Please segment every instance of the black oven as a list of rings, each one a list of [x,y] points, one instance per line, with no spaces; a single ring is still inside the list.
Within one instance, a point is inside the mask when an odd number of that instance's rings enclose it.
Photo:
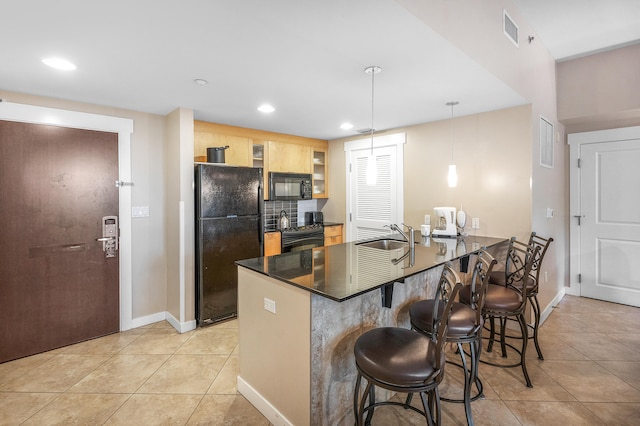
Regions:
[[[308,226],[295,227],[281,230],[282,237],[281,240],[281,252],[284,253],[305,250],[324,246],[324,230],[322,225],[310,225]]]

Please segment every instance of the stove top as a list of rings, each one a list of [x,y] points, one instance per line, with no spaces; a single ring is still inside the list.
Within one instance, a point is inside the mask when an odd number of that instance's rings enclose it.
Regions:
[[[321,224],[313,224],[309,225],[303,225],[280,229],[281,232],[286,233],[304,232],[313,231],[323,231],[323,225]]]

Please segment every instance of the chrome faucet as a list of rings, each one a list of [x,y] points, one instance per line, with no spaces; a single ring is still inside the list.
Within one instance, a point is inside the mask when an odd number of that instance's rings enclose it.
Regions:
[[[415,240],[414,231],[412,227],[404,224],[404,223],[400,224],[408,229],[408,235],[396,224],[384,225],[384,227],[388,227],[390,230],[395,231],[401,234],[401,235],[404,239],[406,241],[410,244],[410,248],[413,249],[414,248]]]
[[[401,234],[405,241],[409,242],[409,249],[404,255],[397,259],[393,259],[391,262],[395,265],[399,263],[409,256],[409,267],[414,266],[415,260],[415,240],[414,231],[412,227],[402,223],[402,226],[406,227],[408,231],[408,236],[397,224],[385,225],[383,226],[389,228],[390,230],[395,231]]]

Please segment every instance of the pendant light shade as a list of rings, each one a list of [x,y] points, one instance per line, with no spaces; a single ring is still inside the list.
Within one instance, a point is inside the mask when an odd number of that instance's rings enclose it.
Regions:
[[[377,66],[369,66],[363,71],[367,74],[371,75],[371,121],[370,134],[371,138],[370,145],[370,152],[368,157],[366,175],[366,179],[367,185],[375,186],[377,182],[377,161],[374,155],[373,149],[374,117],[374,97],[375,79],[375,75],[382,71],[381,67]]]
[[[456,187],[457,185],[457,174],[456,165],[451,163],[448,167],[448,179],[447,177],[449,187]]]
[[[458,179],[457,174],[457,169],[454,163],[454,150],[453,127],[453,110],[454,106],[460,103],[456,101],[452,101],[445,104],[451,107],[450,134],[451,144],[451,162],[448,167],[448,174],[447,179],[449,187],[456,187]]]

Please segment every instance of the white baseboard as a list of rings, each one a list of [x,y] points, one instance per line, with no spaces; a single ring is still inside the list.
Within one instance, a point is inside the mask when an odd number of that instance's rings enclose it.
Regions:
[[[133,318],[131,324],[132,328],[136,328],[144,326],[158,322],[166,319],[166,312],[162,311],[149,315],[143,317]]]
[[[551,313],[553,309],[561,300],[564,296],[566,291],[566,288],[562,288],[541,313],[540,321],[540,325],[542,325],[547,318]]]
[[[190,321],[184,322],[182,323],[179,321],[172,315],[168,312],[166,312],[166,319],[180,334],[196,329],[196,323],[195,319]]]
[[[237,386],[238,392],[244,396],[249,402],[269,420],[272,425],[277,426],[293,426],[293,424],[289,421],[268,401],[261,395],[250,385],[239,376],[237,378]]]
[[[565,287],[565,294],[567,294],[575,296],[580,296],[581,291],[580,284],[576,284],[569,287]]]
[[[142,317],[132,319],[132,328],[136,328],[144,326],[158,322],[166,320],[180,333],[187,332],[196,329],[196,321],[194,320],[181,323],[172,315],[166,311],[162,311],[164,312],[159,312],[149,315]]]

